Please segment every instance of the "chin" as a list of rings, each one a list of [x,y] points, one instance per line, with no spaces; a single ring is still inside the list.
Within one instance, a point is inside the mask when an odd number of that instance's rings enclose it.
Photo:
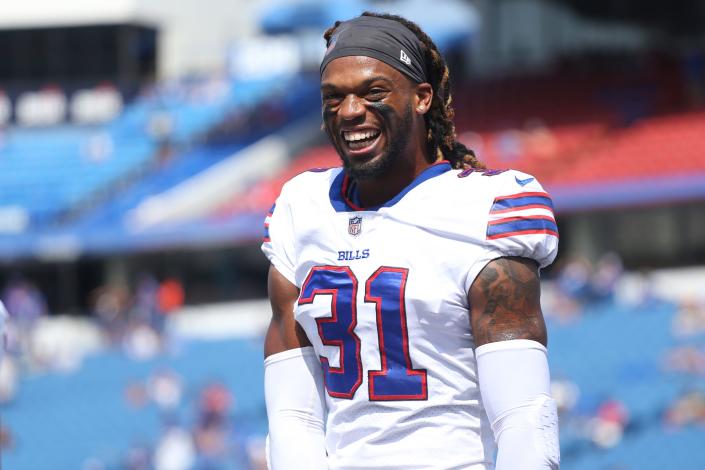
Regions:
[[[363,180],[374,179],[385,175],[393,163],[393,159],[389,153],[386,152],[380,155],[371,157],[370,159],[363,161],[352,161],[349,157],[345,156],[341,157],[343,162],[344,169],[350,177],[356,180]]]

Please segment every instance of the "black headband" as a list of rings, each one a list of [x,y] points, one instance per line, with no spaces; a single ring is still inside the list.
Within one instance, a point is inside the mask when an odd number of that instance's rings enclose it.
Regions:
[[[382,18],[367,16],[361,16],[340,24],[328,42],[326,52],[320,67],[321,75],[328,64],[334,59],[347,56],[365,56],[374,58],[383,62],[403,73],[417,83],[428,82],[428,76],[421,42],[413,32],[397,21]]]

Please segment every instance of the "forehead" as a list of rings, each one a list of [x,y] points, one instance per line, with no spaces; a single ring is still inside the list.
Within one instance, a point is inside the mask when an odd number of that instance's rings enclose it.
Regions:
[[[409,81],[402,73],[385,63],[377,59],[365,56],[347,56],[334,59],[326,66],[321,77],[321,86],[353,87],[374,78],[385,79],[396,84],[400,84]]]

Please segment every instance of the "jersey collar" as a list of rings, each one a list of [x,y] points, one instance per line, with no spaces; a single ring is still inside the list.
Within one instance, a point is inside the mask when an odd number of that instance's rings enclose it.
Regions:
[[[370,207],[362,207],[359,203],[359,197],[355,183],[347,175],[343,169],[333,180],[329,193],[331,204],[336,212],[365,211],[376,211],[383,207],[390,207],[398,202],[410,191],[423,182],[451,170],[451,166],[448,161],[444,160],[434,164],[420,173],[412,182],[393,198],[381,205]]]

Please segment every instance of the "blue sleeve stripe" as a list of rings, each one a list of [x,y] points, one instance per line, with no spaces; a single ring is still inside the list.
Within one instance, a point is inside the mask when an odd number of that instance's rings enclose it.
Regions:
[[[515,218],[502,222],[501,219],[496,223],[492,223],[487,227],[487,239],[499,238],[516,235],[539,233],[551,234],[557,236],[559,231],[555,222],[548,218],[537,218]]]
[[[509,198],[496,198],[493,204],[490,212],[495,213],[508,210],[509,209],[517,209],[529,207],[544,207],[553,210],[553,205],[551,199],[546,196],[521,196],[523,197]]]

